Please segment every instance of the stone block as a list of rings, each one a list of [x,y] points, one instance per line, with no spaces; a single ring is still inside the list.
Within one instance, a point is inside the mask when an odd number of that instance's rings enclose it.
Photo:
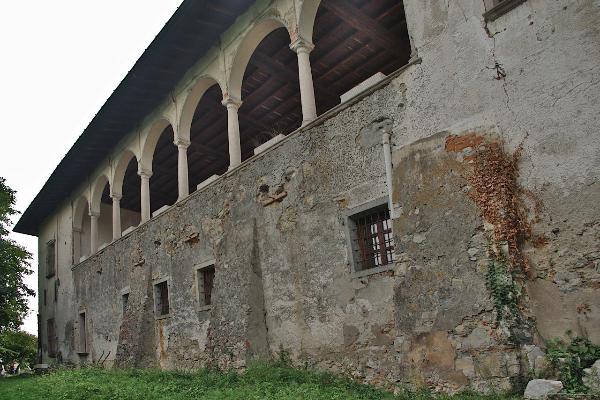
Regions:
[[[386,78],[386,75],[380,72],[379,72],[374,75],[368,78],[359,84],[343,94],[340,97],[342,103],[352,98],[357,95]]]
[[[278,135],[272,138],[266,142],[260,145],[254,149],[254,155],[260,154],[275,144],[279,142],[286,137],[282,134],[278,134]]]
[[[167,210],[171,207],[170,205],[166,205],[158,209],[152,213],[152,216],[155,217],[161,214]]]
[[[591,367],[584,370],[583,382],[585,386],[586,386],[590,389],[595,392],[600,392],[600,359],[595,361],[595,362]]]
[[[360,333],[359,329],[354,326],[348,325],[344,325],[343,328],[344,344],[345,346],[349,346],[355,343],[358,338],[360,334]]]
[[[457,359],[455,363],[455,366],[456,370],[461,371],[466,377],[471,378],[475,376],[475,369],[472,357],[468,356],[464,357],[462,357]]]
[[[212,175],[212,176],[203,181],[199,184],[197,186],[197,190],[201,190],[203,188],[207,186],[219,178],[219,175]]]
[[[462,350],[473,349],[478,349],[487,348],[493,345],[493,339],[489,330],[482,327],[476,327],[466,338],[462,340]]]
[[[129,227],[122,232],[122,236],[124,236],[134,231],[137,227],[135,226],[131,226]]]
[[[534,379],[528,383],[524,395],[525,399],[536,400],[541,400],[546,399],[548,395],[555,394],[561,391],[563,387],[562,382],[558,381],[539,379]]]

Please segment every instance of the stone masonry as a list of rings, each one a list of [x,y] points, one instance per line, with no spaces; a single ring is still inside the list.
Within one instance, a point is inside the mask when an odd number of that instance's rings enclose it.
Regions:
[[[349,374],[357,379],[390,387],[397,383],[430,387],[451,392],[467,387],[479,390],[508,390],[530,369],[523,349],[573,332],[600,344],[600,30],[600,3],[596,0],[529,0],[491,22],[483,21],[483,0],[404,0],[407,22],[415,53],[409,66],[304,126],[259,155],[236,167],[78,264],[71,264],[72,207],[64,206],[40,228],[40,244],[58,234],[60,297],[55,309],[61,360],[81,364],[103,361],[105,365],[191,369],[209,366],[242,369],[252,360],[273,358],[285,350],[295,363]],[[507,253],[503,243],[494,241],[494,221],[487,221],[473,196],[474,188],[469,180],[479,153],[497,143],[509,156],[519,151],[518,183],[531,233],[519,245],[530,266],[530,273],[512,267],[518,301],[513,320],[501,318],[485,278],[495,251]],[[356,274],[351,267],[346,235],[347,214],[357,207],[388,195],[382,140],[384,132],[391,132],[393,229],[396,260],[389,268],[370,274]],[[215,273],[212,307],[199,307],[196,266],[214,261]],[[168,280],[170,311],[166,318],[156,318],[154,283]],[[87,351],[78,353],[79,324],[77,314],[85,311]],[[123,312],[122,293],[128,292],[128,306]]]

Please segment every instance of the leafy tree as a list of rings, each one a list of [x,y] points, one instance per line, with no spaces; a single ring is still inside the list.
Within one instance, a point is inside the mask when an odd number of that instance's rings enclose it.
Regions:
[[[26,364],[31,367],[36,363],[37,351],[37,337],[29,333],[19,330],[8,330],[1,334],[0,335],[0,358],[4,364],[17,362],[21,365]]]
[[[25,248],[8,238],[10,217],[19,213],[14,209],[15,201],[15,192],[5,184],[5,179],[0,176],[0,335],[9,330],[17,330],[21,324],[28,311],[27,296],[34,296],[34,291],[28,288],[23,281],[24,276],[31,274],[30,263],[31,255]]]

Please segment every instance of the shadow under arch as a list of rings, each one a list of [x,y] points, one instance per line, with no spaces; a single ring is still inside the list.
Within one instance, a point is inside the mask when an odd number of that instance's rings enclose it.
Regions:
[[[131,150],[127,149],[121,153],[119,159],[114,168],[111,190],[112,195],[120,195],[120,224],[122,233],[132,226],[138,226],[141,220],[140,205],[140,192],[141,190],[140,179],[137,173],[138,167],[138,158]]]
[[[179,124],[178,137],[184,140],[190,141],[190,131],[193,123],[195,112],[199,104],[205,93],[216,84],[223,94],[223,89],[217,80],[209,76],[205,76],[198,79],[192,88],[189,92],[183,105]]]
[[[244,38],[238,45],[229,76],[227,88],[230,96],[237,100],[243,100],[242,95],[242,85],[245,71],[250,60],[255,50],[267,35],[279,28],[285,28],[289,35],[289,29],[279,16],[274,13],[265,17],[257,23],[245,34]]]
[[[91,231],[89,215],[89,204],[87,199],[85,196],[81,196],[73,203],[72,230],[73,235],[72,240],[72,251],[73,259],[72,261],[74,265],[78,263],[90,255],[90,233]]]

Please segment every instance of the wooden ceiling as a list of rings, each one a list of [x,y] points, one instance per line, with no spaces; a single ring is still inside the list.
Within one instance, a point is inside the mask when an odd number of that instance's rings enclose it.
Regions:
[[[315,48],[311,54],[311,63],[318,114],[325,112],[340,103],[340,96],[377,72],[389,74],[407,63],[410,57],[410,46],[402,0],[324,0],[319,8],[315,22],[313,40]],[[242,105],[239,111],[242,159],[251,158],[254,148],[280,133],[287,134],[300,127],[302,119],[296,54],[289,49],[290,40],[286,29],[280,28],[266,36],[254,53],[245,72],[242,88]],[[191,143],[188,153],[190,192],[194,191],[197,184],[214,174],[221,174],[226,171],[229,163],[227,136],[227,111],[221,104],[221,92],[216,84],[206,92],[196,109],[191,130]],[[151,182],[151,206],[152,212],[166,204],[173,204],[177,198],[177,148],[173,145],[172,132],[169,127],[160,138],[154,158]],[[121,204],[123,208],[140,211],[139,181],[135,168],[130,168],[126,174]]]

